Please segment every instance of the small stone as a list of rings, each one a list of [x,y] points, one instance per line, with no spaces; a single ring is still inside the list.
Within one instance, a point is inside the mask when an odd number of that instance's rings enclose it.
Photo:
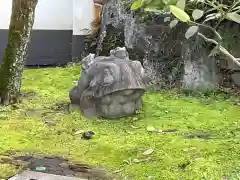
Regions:
[[[87,140],[92,139],[92,137],[95,133],[91,131],[86,131],[88,132],[83,132],[82,137],[82,139],[86,139]]]
[[[39,166],[35,168],[37,172],[38,171],[41,171],[42,172],[46,170],[46,167],[40,166]]]
[[[69,166],[69,164],[67,163],[60,163],[59,166],[63,168],[68,168]]]

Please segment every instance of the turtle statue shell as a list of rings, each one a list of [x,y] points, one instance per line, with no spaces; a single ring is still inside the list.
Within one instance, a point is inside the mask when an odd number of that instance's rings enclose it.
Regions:
[[[117,118],[131,115],[141,108],[142,100],[142,96],[145,91],[144,77],[145,77],[144,69],[139,61],[133,61],[129,60],[128,54],[125,48],[119,47],[115,49],[110,51],[110,57],[100,56],[96,58],[94,54],[90,54],[82,60],[82,69],[79,81],[77,86],[72,89],[69,94],[71,103],[79,105],[80,109],[85,116],[92,117]]]

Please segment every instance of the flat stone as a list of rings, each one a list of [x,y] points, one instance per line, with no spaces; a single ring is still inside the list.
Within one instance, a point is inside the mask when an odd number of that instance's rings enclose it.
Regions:
[[[71,177],[56,175],[50,174],[37,172],[31,171],[24,171],[24,172],[13,177],[7,180],[86,180],[88,179],[78,178]]]
[[[240,86],[240,73],[235,73],[233,74],[232,75],[232,79],[234,83],[238,86]]]

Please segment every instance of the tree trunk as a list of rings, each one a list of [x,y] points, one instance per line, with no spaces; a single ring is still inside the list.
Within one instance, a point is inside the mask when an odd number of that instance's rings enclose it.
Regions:
[[[35,10],[38,0],[12,0],[12,11],[11,20],[9,28],[8,40],[7,44],[3,58],[2,64],[0,66],[0,103],[6,105],[17,102],[20,94],[21,82],[25,61],[27,53],[28,42],[29,42],[33,24],[34,22]]]

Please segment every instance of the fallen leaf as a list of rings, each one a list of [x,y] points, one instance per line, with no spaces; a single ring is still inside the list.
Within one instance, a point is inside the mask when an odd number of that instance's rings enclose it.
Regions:
[[[138,159],[133,159],[132,161],[135,163],[137,163],[142,162]]]
[[[132,125],[131,125],[131,128],[136,129],[140,128]]]
[[[75,132],[75,135],[81,134],[85,131],[83,130],[77,130],[79,131]]]
[[[124,170],[125,169],[120,169],[112,172],[115,174],[118,173]]]
[[[151,159],[149,156],[148,158],[138,159],[133,159],[132,162],[137,163],[145,162]]]
[[[130,157],[128,160],[124,160],[122,161],[130,165],[131,163],[132,165],[132,159]]]
[[[155,132],[158,134],[162,134],[163,132],[163,130],[156,130]]]
[[[136,121],[140,120],[137,118],[139,117],[135,117],[131,120]]]
[[[155,128],[152,126],[148,126],[147,129],[147,131],[151,132],[155,131]]]
[[[190,147],[192,148],[187,148],[182,151],[186,152],[191,151],[197,149],[194,147]]]
[[[191,156],[193,157],[191,158],[196,158],[194,159],[199,158],[202,156],[199,154],[195,154]]]
[[[153,153],[154,150],[150,148],[150,149],[147,150],[143,152],[143,155],[151,155],[149,154]]]
[[[133,135],[134,133],[130,131],[126,131],[126,133]]]

